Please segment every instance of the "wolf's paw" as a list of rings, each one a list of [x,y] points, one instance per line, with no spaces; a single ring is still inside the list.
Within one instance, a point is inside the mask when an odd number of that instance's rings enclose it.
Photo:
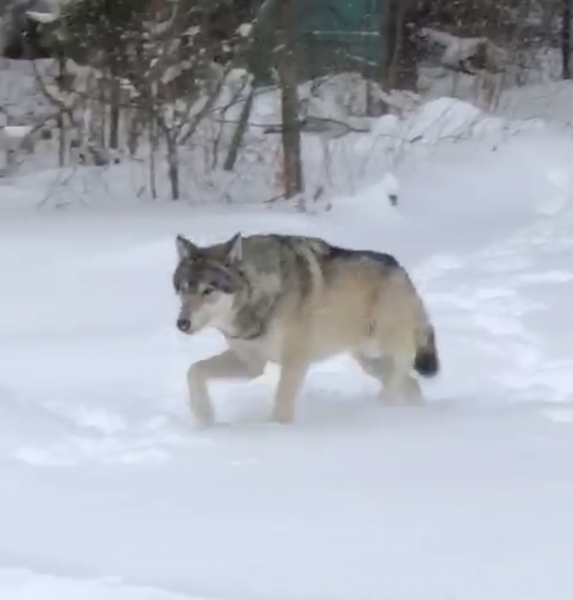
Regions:
[[[383,389],[380,394],[381,401],[385,404],[407,404],[416,405],[424,403],[423,395],[418,381],[413,377],[409,376],[404,380],[400,386],[389,389]]]
[[[403,400],[400,396],[395,393],[392,393],[386,390],[382,390],[379,394],[379,400],[383,405],[392,406],[401,404]]]
[[[211,427],[214,423],[214,418],[212,410],[210,404],[204,403],[199,404],[195,403],[191,403],[191,410],[196,427],[197,426],[201,428]]]
[[[289,411],[279,410],[275,409],[272,414],[271,419],[274,422],[282,424],[291,424],[294,420],[294,415]]]
[[[213,418],[209,418],[209,419],[202,418],[200,419],[195,416],[194,417],[193,424],[193,428],[199,430],[209,429],[215,425],[215,422]]]

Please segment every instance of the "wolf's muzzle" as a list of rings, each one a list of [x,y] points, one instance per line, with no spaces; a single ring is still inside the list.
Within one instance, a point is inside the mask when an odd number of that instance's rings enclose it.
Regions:
[[[183,332],[185,333],[189,332],[189,331],[191,327],[191,323],[189,319],[183,318],[178,318],[176,324],[178,329]]]

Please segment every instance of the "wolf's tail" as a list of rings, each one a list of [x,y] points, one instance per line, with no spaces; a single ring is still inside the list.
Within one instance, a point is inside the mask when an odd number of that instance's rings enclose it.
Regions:
[[[436,338],[433,326],[428,324],[425,329],[421,342],[418,346],[414,361],[414,369],[421,375],[425,377],[431,377],[436,375],[440,369],[440,365],[436,342]]]

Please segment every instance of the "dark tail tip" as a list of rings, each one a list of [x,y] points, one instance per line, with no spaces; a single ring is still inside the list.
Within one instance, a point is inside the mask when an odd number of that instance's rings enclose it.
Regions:
[[[439,360],[435,340],[435,335],[432,327],[427,335],[426,342],[422,347],[418,348],[414,361],[414,369],[421,375],[425,377],[430,377],[434,376],[439,372],[440,368]]]

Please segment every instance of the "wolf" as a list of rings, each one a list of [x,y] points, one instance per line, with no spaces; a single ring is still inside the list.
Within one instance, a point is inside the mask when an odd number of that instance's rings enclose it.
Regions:
[[[274,421],[288,423],[294,420],[296,398],[310,366],[314,363],[342,353],[350,353],[366,374],[375,378],[383,385],[384,397],[390,400],[420,401],[423,396],[412,370],[425,377],[435,376],[440,368],[435,332],[423,303],[406,271],[392,255],[366,250],[353,250],[334,246],[319,238],[270,234],[244,237],[239,232],[227,241],[202,248],[180,234],[176,237],[177,263],[173,276],[173,286],[182,303],[175,326],[188,336],[210,326],[218,329],[226,339],[229,348],[220,354],[192,364],[187,373],[191,409],[196,421],[204,425],[213,424],[214,416],[207,385],[210,381],[229,378],[249,380],[261,376],[269,360],[281,366],[272,415]]]

